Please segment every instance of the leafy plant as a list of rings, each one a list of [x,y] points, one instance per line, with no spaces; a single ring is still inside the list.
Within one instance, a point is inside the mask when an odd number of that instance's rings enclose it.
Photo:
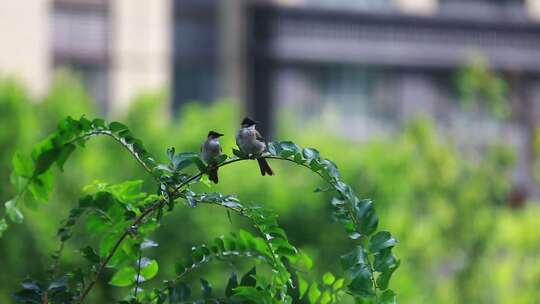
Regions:
[[[456,84],[460,102],[464,109],[475,112],[483,110],[500,120],[508,119],[511,113],[508,101],[508,85],[503,78],[497,75],[491,70],[485,57],[478,55],[471,58],[470,63],[462,67],[456,75]]]
[[[329,186],[325,191],[334,193],[331,203],[333,219],[342,224],[353,243],[351,251],[340,257],[344,272],[343,278],[328,272],[321,279],[309,282],[307,274],[313,263],[308,256],[289,242],[286,232],[279,226],[276,213],[259,205],[243,202],[233,195],[197,191],[195,185],[206,182],[205,174],[207,169],[197,153],[191,152],[176,153],[174,148],[167,149],[168,163],[160,163],[131,132],[124,124],[117,122],[107,123],[102,119],[87,120],[84,116],[77,120],[69,117],[60,122],[57,130],[34,148],[30,157],[18,152],[14,157],[11,180],[17,192],[14,198],[5,203],[6,213],[12,222],[21,223],[25,218],[19,207],[26,200],[47,201],[53,182],[52,166],[56,165],[60,171],[77,147],[84,147],[87,140],[97,136],[108,136],[126,149],[155,182],[156,193],[142,192],[142,181],[138,180],[114,184],[98,182],[86,186],[76,208],[72,209],[58,230],[60,246],[53,254],[48,280],[25,279],[21,284],[22,289],[15,293],[14,298],[20,303],[83,303],[107,268],[115,269],[109,284],[114,286],[130,288],[121,303],[335,303],[348,296],[360,303],[396,303],[396,294],[388,288],[390,278],[401,262],[391,252],[397,241],[389,232],[377,230],[379,220],[371,200],[359,199],[351,187],[343,182],[336,165],[331,161],[320,156],[315,148],[301,148],[291,141],[271,142],[263,158],[290,162],[303,167],[320,176]],[[177,276],[160,284],[148,284],[158,274],[160,266],[156,260],[151,258],[150,250],[159,245],[149,237],[160,227],[163,217],[173,211],[180,201],[192,208],[205,204],[220,207],[250,221],[257,234],[253,234],[245,230],[217,237],[213,241],[192,247],[191,254],[175,265]],[[208,280],[200,278],[200,293],[187,285],[183,279],[193,271],[211,262],[234,262],[239,259],[253,261],[256,265],[239,278],[235,271],[226,280],[226,290],[222,293],[216,292]],[[64,245],[78,231],[75,226],[83,226],[91,241],[78,251],[88,262],[87,267],[78,267],[62,274],[59,266]],[[234,156],[219,156],[217,166],[222,167],[250,159],[233,149]],[[7,220],[1,219],[0,226],[4,231],[7,227]]]

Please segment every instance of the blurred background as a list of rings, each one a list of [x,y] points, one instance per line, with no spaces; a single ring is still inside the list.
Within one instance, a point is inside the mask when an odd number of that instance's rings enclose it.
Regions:
[[[540,162],[540,1],[532,0],[227,0],[20,0],[0,2],[0,199],[5,202],[15,193],[8,180],[14,151],[26,151],[55,128],[58,120],[68,115],[102,116],[125,122],[156,156],[164,161],[166,147],[175,146],[178,151],[196,151],[210,128],[226,133],[222,143],[227,153],[234,144],[234,133],[246,113],[263,122],[260,127],[269,139],[290,139],[303,146],[314,146],[336,163],[346,179],[361,196],[374,199],[382,228],[392,231],[401,243],[396,249],[402,263],[391,284],[401,303],[540,303]],[[57,248],[56,229],[77,201],[83,186],[97,179],[112,183],[132,179],[145,179],[148,193],[156,189],[125,151],[106,139],[95,139],[75,155],[57,181],[55,193],[47,204],[29,203],[24,209],[26,220],[22,225],[12,224],[0,240],[0,303],[12,303],[10,295],[25,276],[44,277],[53,250]],[[339,274],[337,257],[351,248],[340,226],[330,220],[329,195],[312,192],[321,182],[304,170],[274,162],[276,177],[260,178],[253,162],[221,170],[221,184],[205,191],[236,192],[242,200],[260,203],[277,211],[292,243],[305,250],[315,261],[314,279],[329,270]],[[247,224],[235,217],[231,226],[225,212],[216,213],[206,205],[194,209],[177,208],[154,238],[161,245],[152,252],[160,262],[159,280],[173,278],[175,263],[194,246]],[[85,263],[77,251],[87,239],[82,228],[77,238],[67,243],[62,268],[69,269]],[[189,277],[195,283],[201,275],[221,282],[233,266],[214,264]],[[109,303],[123,295],[102,282],[93,295],[92,303]]]

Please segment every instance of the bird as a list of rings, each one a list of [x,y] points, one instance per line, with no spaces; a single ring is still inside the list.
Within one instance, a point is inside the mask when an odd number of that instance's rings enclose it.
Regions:
[[[210,180],[216,184],[218,183],[218,169],[217,165],[215,161],[217,157],[221,154],[222,150],[219,140],[219,137],[225,135],[215,131],[209,131],[206,139],[201,146],[200,153],[202,159],[208,166],[207,174],[208,174]]]
[[[270,175],[275,175],[265,158],[261,157],[262,153],[266,150],[266,144],[260,133],[254,128],[258,122],[246,117],[241,123],[241,127],[238,131],[236,137],[236,141],[237,145],[242,152],[251,156],[257,159],[260,169],[261,174],[264,176],[267,174]]]

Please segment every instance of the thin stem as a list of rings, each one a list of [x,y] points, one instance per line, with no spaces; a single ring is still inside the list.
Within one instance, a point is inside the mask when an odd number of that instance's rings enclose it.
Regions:
[[[199,173],[191,177],[187,180],[177,186],[174,190],[174,192],[178,192],[179,189],[188,184],[194,180],[201,177],[204,173],[203,172],[199,172]],[[219,168],[236,162],[244,160],[248,160],[250,159],[236,158],[222,163],[217,166],[217,168]]]
[[[57,256],[55,256],[53,263],[52,267],[51,265],[50,276],[51,280],[53,279],[57,271],[59,265],[59,261],[65,245],[65,241],[61,241],[60,245],[56,252]]]
[[[111,137],[129,151],[144,169],[153,176],[152,171],[148,166],[139,156],[133,149],[132,145],[128,144],[125,140],[115,135],[112,131],[104,129],[100,129],[91,131],[73,139],[64,145],[72,144],[81,139],[83,139],[98,135],[105,135]]]
[[[111,259],[122,242],[133,230],[138,228],[137,226],[141,223],[143,219],[161,206],[163,202],[159,201],[160,202],[151,207],[147,209],[137,218],[135,220],[131,226],[125,229],[123,233],[117,241],[107,256],[100,264],[96,273],[96,275],[93,281],[91,281],[81,295],[79,301],[81,304],[95,284],[101,273]]]
[[[127,228],[117,241],[106,258],[101,262],[94,279],[86,288],[83,292],[79,300],[81,304],[95,284],[101,272],[106,266],[117,250],[122,242],[129,234],[132,230],[132,227],[138,228],[136,227],[143,219],[154,211],[163,206],[164,202],[159,200],[158,203],[144,211],[133,223],[130,227]],[[81,138],[88,137],[99,134],[104,134],[116,139],[128,149],[151,175],[153,171],[149,169],[144,162],[121,141],[117,138],[108,130],[95,130],[97,131],[90,132],[79,138],[73,140],[73,142]],[[314,171],[308,166],[304,164],[300,164],[291,159],[272,156],[262,156],[262,158],[288,161],[300,165],[309,169],[319,175],[322,179],[335,188],[334,184],[324,178],[321,173]],[[199,172],[199,173],[191,177],[177,186],[174,190],[175,194],[184,186],[201,177],[205,172]],[[217,166],[219,168],[239,161],[250,160],[253,159],[241,158],[236,158],[222,163]],[[233,208],[229,208],[238,212],[243,215],[243,210],[238,210]]]
[[[142,251],[142,249],[139,253],[138,264],[136,280],[135,284],[136,283],[134,291],[134,297],[136,300],[139,285],[140,273],[141,269]]]

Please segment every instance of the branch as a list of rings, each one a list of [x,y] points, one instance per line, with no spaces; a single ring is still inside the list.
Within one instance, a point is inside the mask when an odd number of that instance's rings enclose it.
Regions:
[[[108,263],[114,255],[116,251],[119,247],[122,242],[133,230],[138,228],[137,226],[142,222],[144,218],[163,205],[163,201],[158,201],[155,205],[145,210],[139,217],[135,219],[131,226],[125,229],[123,233],[117,241],[107,256],[100,264],[97,271],[94,279],[85,289],[81,295],[79,302],[82,303],[89,292],[94,286],[102,271],[107,265]]]
[[[134,297],[136,300],[139,287],[139,282],[141,269],[142,251],[143,250],[139,249],[141,251],[139,252],[138,265],[137,270],[136,283],[134,291]]]
[[[80,298],[79,302],[82,303],[83,301],[95,284],[101,272],[107,265],[111,258],[112,258],[122,242],[132,230],[132,227],[137,228],[137,225],[147,216],[164,205],[164,201],[158,201],[158,203],[144,211],[138,218],[136,218],[131,226],[127,228],[117,241],[106,258],[106,259],[102,261],[97,271],[95,279],[86,287]],[[108,130],[96,130],[84,135],[88,137],[100,134],[107,135],[115,139],[127,148],[150,174],[152,174],[152,172],[138,156],[135,152],[131,150],[129,145],[122,141],[122,139],[117,137]],[[268,156],[261,156],[266,159],[273,159],[291,162],[307,168],[321,177],[325,181],[335,189],[336,185],[329,181],[319,172],[313,170],[307,165],[298,163],[291,159],[274,156]],[[179,184],[174,190],[174,199],[179,198],[179,190],[193,181],[201,177],[205,172],[199,172],[198,174],[194,175],[187,180]],[[235,158],[220,164],[216,167],[222,167],[241,161],[254,160],[250,158]],[[234,208],[220,204],[216,204],[230,209],[238,213],[243,216],[245,216],[243,208]],[[355,222],[356,219],[351,215],[351,219]]]
[[[119,143],[130,152],[133,156],[145,170],[153,176],[152,171],[148,166],[139,156],[133,149],[133,146],[125,141],[124,139],[115,135],[112,131],[105,129],[98,129],[100,130],[95,130],[88,132],[69,141],[64,145],[72,144],[82,139],[86,139],[95,136],[100,135],[104,135],[108,136],[112,138]]]

